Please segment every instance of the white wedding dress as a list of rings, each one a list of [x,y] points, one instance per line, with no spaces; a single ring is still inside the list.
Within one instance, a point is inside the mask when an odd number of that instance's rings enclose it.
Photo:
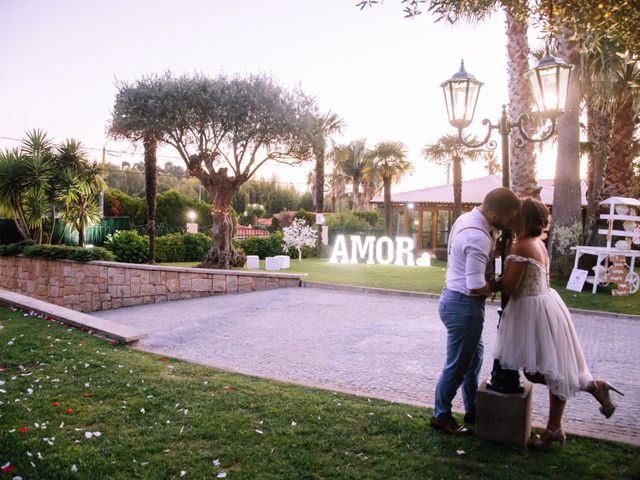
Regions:
[[[549,277],[547,268],[537,260],[510,254],[505,261],[505,265],[511,261],[527,263],[525,273],[517,292],[512,294],[501,317],[494,354],[494,358],[499,359],[503,368],[543,374],[550,390],[559,397],[567,399],[585,388],[592,379],[568,309],[556,291],[549,287]]]

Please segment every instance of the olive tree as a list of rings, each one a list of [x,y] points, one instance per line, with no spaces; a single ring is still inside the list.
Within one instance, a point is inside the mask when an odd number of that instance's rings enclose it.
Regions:
[[[212,245],[200,266],[212,268],[228,268],[239,263],[240,259],[232,244],[232,228],[231,206],[234,193],[269,161],[295,165],[310,158],[313,127],[318,117],[315,101],[298,89],[286,89],[266,75],[252,75],[232,78],[222,75],[212,78],[200,74],[177,77],[167,74],[155,80],[159,91],[159,108],[162,113],[162,140],[174,147],[184,161],[189,175],[198,178],[212,200]]]

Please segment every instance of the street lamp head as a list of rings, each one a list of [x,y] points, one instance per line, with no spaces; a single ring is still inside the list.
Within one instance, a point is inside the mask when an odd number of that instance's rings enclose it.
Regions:
[[[526,76],[531,86],[535,102],[538,110],[541,116],[550,120],[554,120],[564,112],[565,104],[568,90],[570,75],[574,66],[557,57],[551,56],[547,48],[545,52],[545,56],[538,62],[537,66],[527,72]]]
[[[192,222],[195,220],[196,216],[196,212],[193,210],[189,210],[187,213],[187,215],[188,219]]]
[[[449,79],[441,84],[445,99],[448,117],[451,125],[459,129],[463,129],[470,125],[473,119],[480,90],[483,83],[479,81],[472,75],[467,72],[464,67],[464,62],[462,59],[460,70]]]

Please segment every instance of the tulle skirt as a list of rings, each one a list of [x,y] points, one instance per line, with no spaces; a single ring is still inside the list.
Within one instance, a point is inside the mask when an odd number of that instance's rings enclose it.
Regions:
[[[529,296],[512,296],[504,310],[500,323],[494,354],[494,358],[499,359],[503,368],[543,374],[550,390],[559,397],[566,399],[585,389],[592,377],[584,357],[582,349],[569,312],[556,290],[550,289],[545,293]]]

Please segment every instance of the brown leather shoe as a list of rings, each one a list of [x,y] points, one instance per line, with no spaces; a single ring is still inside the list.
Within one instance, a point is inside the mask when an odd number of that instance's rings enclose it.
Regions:
[[[464,424],[467,425],[474,425],[476,421],[476,416],[475,412],[468,412],[464,414]]]
[[[440,430],[453,435],[470,435],[470,430],[464,427],[459,425],[452,417],[442,420],[438,419],[434,416],[432,416],[430,421],[430,425],[432,428]]]

